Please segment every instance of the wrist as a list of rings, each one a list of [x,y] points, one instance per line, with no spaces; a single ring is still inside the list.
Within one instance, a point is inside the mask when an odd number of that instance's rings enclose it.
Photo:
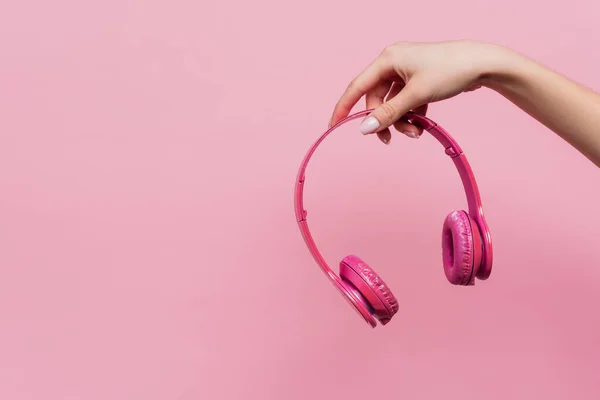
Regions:
[[[518,83],[527,67],[529,60],[512,50],[502,46],[489,44],[491,45],[486,45],[484,52],[484,60],[482,70],[479,81],[482,86],[500,92]]]

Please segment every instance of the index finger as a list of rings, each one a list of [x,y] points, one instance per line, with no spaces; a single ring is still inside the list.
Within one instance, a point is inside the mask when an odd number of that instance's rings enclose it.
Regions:
[[[386,62],[381,56],[376,59],[350,83],[341,97],[338,101],[334,109],[330,124],[330,127],[348,115],[354,106],[360,99],[364,95],[373,88],[380,82],[388,78],[393,69],[390,63]]]

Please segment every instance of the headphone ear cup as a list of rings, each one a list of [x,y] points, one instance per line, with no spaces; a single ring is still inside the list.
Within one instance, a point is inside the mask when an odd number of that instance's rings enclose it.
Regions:
[[[442,258],[445,275],[450,283],[456,285],[473,285],[475,277],[481,265],[482,257],[482,243],[480,231],[475,221],[464,210],[451,212],[445,219],[442,232]]]
[[[343,281],[352,288],[357,290],[362,296],[367,303],[373,315],[384,325],[388,323],[399,308],[397,300],[391,291],[380,276],[370,267],[358,257],[350,255],[344,258],[340,263],[340,276]]]

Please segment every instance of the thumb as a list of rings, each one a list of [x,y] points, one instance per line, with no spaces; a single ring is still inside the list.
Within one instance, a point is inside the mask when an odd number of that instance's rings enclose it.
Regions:
[[[389,127],[399,120],[402,116],[412,109],[425,104],[425,96],[422,96],[417,86],[413,82],[408,84],[395,96],[375,109],[362,123],[360,127],[361,134],[369,134],[378,132]]]

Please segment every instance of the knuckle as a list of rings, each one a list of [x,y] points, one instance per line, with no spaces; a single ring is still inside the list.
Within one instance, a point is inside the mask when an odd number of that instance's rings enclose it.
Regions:
[[[390,45],[388,46],[387,46],[382,50],[381,55],[382,57],[387,58],[392,57],[395,51],[395,45]]]
[[[356,91],[360,90],[360,86],[356,78],[349,83],[347,89],[350,91]]]
[[[396,113],[394,108],[388,103],[383,103],[380,107],[381,112],[383,117],[387,119],[386,120],[390,122],[394,120]]]

